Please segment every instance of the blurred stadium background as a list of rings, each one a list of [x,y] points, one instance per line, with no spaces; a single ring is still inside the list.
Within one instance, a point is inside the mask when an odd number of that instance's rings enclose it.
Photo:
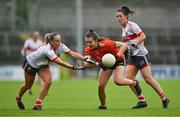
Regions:
[[[0,0],[0,56],[0,66],[13,65],[20,65],[22,61],[22,57],[20,51],[23,45],[24,41],[32,31],[40,31],[43,40],[43,38],[45,33],[50,32],[57,32],[61,34],[63,38],[63,43],[67,44],[71,49],[81,53],[83,53],[83,42],[84,42],[83,38],[84,34],[88,29],[92,28],[96,30],[101,36],[106,36],[115,40],[120,40],[121,36],[121,29],[117,22],[115,15],[116,10],[122,5],[128,5],[138,13],[130,18],[137,23],[144,31],[147,37],[145,44],[150,52],[151,58],[152,63],[158,65],[176,65],[176,70],[171,70],[176,74],[180,76],[180,69],[178,65],[180,64],[180,45],[180,32],[179,34],[180,27],[180,14],[179,16],[180,8],[180,1],[178,0],[133,0],[65,0]],[[96,69],[91,71],[78,73],[78,76],[87,76],[93,74],[97,74]],[[7,73],[1,72],[0,75],[9,74]],[[162,70],[157,71],[161,72]]]
[[[71,77],[76,78],[80,78],[83,80],[61,80],[61,82],[55,82],[54,86],[51,90],[50,95],[48,95],[49,103],[45,102],[47,111],[38,114],[39,115],[54,115],[111,115],[125,115],[129,114],[130,116],[137,115],[145,116],[150,115],[160,115],[164,116],[169,115],[179,116],[179,103],[174,100],[179,100],[179,89],[178,85],[180,81],[180,35],[180,0],[0,0],[0,92],[7,92],[8,97],[1,93],[0,96],[0,111],[1,115],[37,115],[37,113],[32,113],[32,111],[28,111],[21,113],[17,110],[14,98],[20,85],[23,80],[23,72],[20,66],[23,59],[20,52],[25,40],[29,37],[29,34],[35,31],[39,31],[43,41],[44,34],[48,32],[56,32],[62,34],[62,42],[69,46],[71,49],[83,54],[84,42],[84,34],[88,29],[93,28],[102,36],[106,36],[115,40],[121,40],[121,29],[115,16],[116,10],[122,6],[120,5],[128,5],[138,13],[130,18],[141,27],[145,33],[147,37],[145,44],[150,53],[153,66],[152,72],[155,78],[164,79],[176,79],[172,81],[166,80],[159,81],[171,99],[171,108],[166,112],[162,110],[157,102],[159,96],[154,96],[155,94],[145,83],[141,82],[146,96],[148,94],[147,98],[151,103],[154,108],[151,107],[141,111],[135,111],[129,110],[130,106],[136,101],[132,94],[127,93],[130,89],[118,88],[111,84],[107,90],[110,94],[111,101],[109,100],[112,105],[112,110],[103,113],[93,109],[97,107],[98,100],[96,92],[96,80],[90,80],[87,78],[97,78],[97,69],[95,69],[78,72],[65,69],[53,65],[52,69],[54,79],[66,79]],[[29,109],[33,102],[30,96],[24,95]],[[76,62],[76,61],[63,55],[63,59],[71,63]],[[33,90],[37,94],[39,86],[34,85]],[[115,93],[119,91],[123,93],[123,95]],[[83,100],[77,101],[80,96]],[[119,107],[119,102],[123,106]],[[88,102],[83,99],[88,99]],[[15,82],[8,82],[10,81],[17,81]],[[34,94],[33,99],[36,98]],[[61,112],[58,112],[59,108]],[[16,80],[21,80],[20,82]]]

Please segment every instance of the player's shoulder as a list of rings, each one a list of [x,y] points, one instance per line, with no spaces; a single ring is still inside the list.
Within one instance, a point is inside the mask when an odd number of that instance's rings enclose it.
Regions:
[[[45,51],[52,50],[53,49],[50,44],[45,44],[41,46],[40,49],[44,50]]]
[[[132,21],[128,21],[128,25],[131,26],[138,26],[137,23],[136,23]]]
[[[66,44],[62,43],[61,43],[59,47],[59,49],[69,49],[69,48]]]
[[[111,43],[115,42],[109,38],[105,37],[102,37],[104,38],[100,39],[99,43],[102,44],[106,45],[110,43]]]
[[[25,40],[25,43],[32,43],[32,39],[30,38],[29,38]]]
[[[39,39],[36,41],[41,44],[43,43],[43,41]]]
[[[60,47],[67,47],[64,43],[60,43]]]
[[[98,41],[100,43],[105,43],[111,41],[113,41],[109,38],[105,37],[101,37]]]
[[[136,24],[136,23],[132,21],[128,21],[129,26],[130,25],[132,25]]]

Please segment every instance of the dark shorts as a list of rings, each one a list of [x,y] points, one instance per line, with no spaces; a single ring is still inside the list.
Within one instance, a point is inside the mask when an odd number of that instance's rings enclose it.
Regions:
[[[103,70],[112,69],[113,70],[118,66],[125,66],[125,60],[123,59],[116,61],[116,63],[114,64],[115,65],[109,68],[102,67]]]
[[[144,68],[145,67],[150,64],[149,54],[144,55],[146,56],[128,56],[127,63],[129,65],[133,65],[140,69]]]
[[[36,75],[36,73],[38,73],[41,67],[42,68],[46,67],[50,67],[47,65],[42,66],[39,68],[35,68],[30,65],[26,59],[25,59],[22,66],[24,70],[25,71],[32,75]]]

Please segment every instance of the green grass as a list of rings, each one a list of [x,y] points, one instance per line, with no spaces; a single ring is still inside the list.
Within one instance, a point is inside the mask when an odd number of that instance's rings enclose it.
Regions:
[[[99,104],[97,93],[97,80],[91,80],[83,79],[81,80],[61,80],[53,83],[51,87],[48,95],[43,102],[44,109],[41,111],[34,111],[31,109],[33,105],[40,87],[35,83],[33,87],[33,95],[29,96],[27,92],[24,96],[23,100],[26,106],[26,110],[19,110],[16,105],[15,99],[18,89],[22,82],[0,82],[0,116],[77,116],[75,117],[82,116],[109,116],[113,117],[122,116],[180,116],[180,90],[179,86],[180,84],[180,80],[173,80],[159,81],[162,87],[171,100],[170,105],[168,109],[163,109],[159,96],[155,93],[153,89],[147,85],[144,81],[139,81],[143,89],[143,92],[148,103],[148,108],[141,109],[137,110],[132,110],[131,107],[138,101],[134,95],[128,87],[118,87],[111,81],[108,83],[106,91],[107,91],[107,100],[108,110],[98,110],[97,108]]]

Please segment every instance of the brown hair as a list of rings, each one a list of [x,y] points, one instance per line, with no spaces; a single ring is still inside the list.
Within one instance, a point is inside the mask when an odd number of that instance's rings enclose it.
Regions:
[[[118,12],[122,12],[125,16],[129,16],[129,14],[134,14],[136,12],[132,10],[127,6],[122,6],[121,8],[116,11]]]
[[[99,39],[99,35],[92,29],[88,30],[88,31],[85,35],[86,39],[87,38],[93,37],[93,40],[98,40]]]

